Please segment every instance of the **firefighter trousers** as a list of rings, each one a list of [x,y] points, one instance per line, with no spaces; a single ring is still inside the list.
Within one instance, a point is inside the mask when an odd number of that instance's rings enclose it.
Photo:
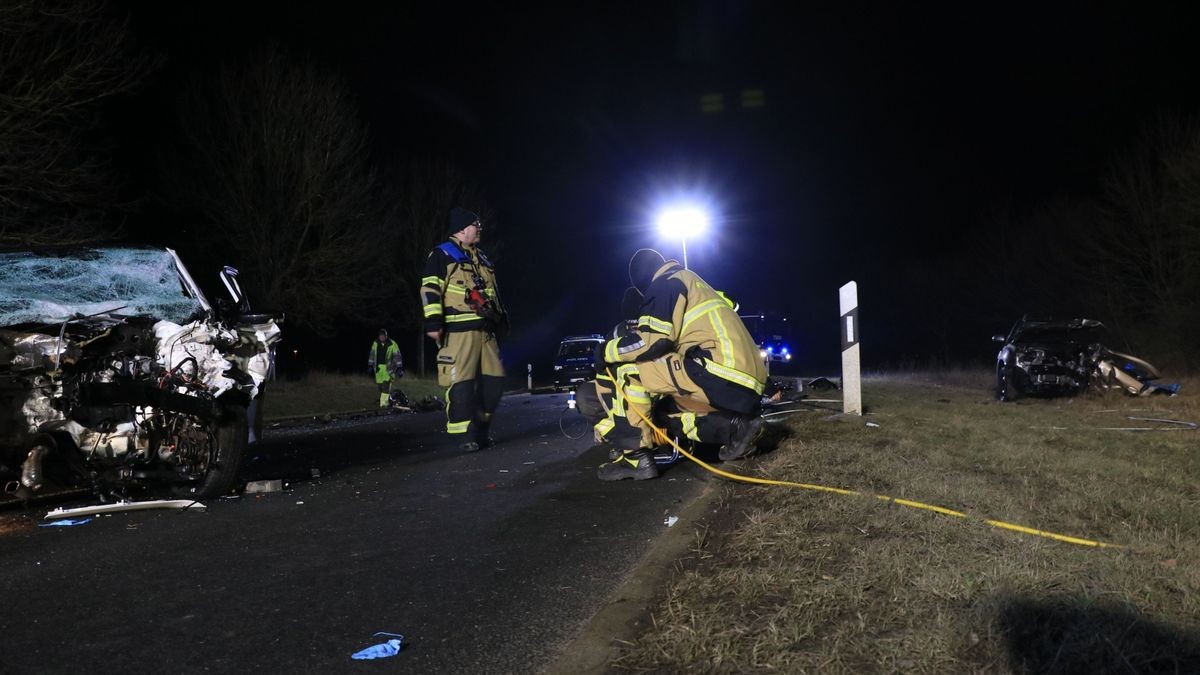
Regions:
[[[480,330],[445,333],[444,343],[438,351],[437,360],[439,386],[446,388],[447,433],[462,434],[468,431],[473,420],[487,426],[500,401],[504,383],[504,370],[500,359],[498,342],[492,332]]]
[[[624,389],[624,404],[628,423],[640,432],[640,447],[653,447],[659,444],[651,428],[642,418],[650,419],[655,399],[668,397],[659,413],[665,413],[666,429],[670,434],[703,443],[725,444],[729,441],[733,418],[757,412],[761,396],[754,391],[738,386],[709,373],[701,367],[688,367],[687,359],[679,354],[669,354],[653,361],[640,362],[622,378]]]

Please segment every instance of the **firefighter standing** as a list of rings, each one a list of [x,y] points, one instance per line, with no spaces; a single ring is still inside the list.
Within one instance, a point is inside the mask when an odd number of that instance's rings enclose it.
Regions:
[[[732,302],[709,286],[697,275],[649,248],[636,251],[629,264],[630,281],[643,295],[636,330],[606,342],[597,352],[597,369],[617,374],[617,385],[625,391],[626,418],[641,434],[639,448],[625,451],[598,471],[602,480],[655,478],[659,473],[653,458],[654,432],[642,417],[649,419],[654,398],[671,397],[671,416],[684,436],[696,442],[721,444],[721,460],[737,459],[749,453],[761,430],[762,421],[758,414],[767,375],[758,347],[739,318]],[[632,363],[637,367],[632,372],[619,366]]]
[[[447,433],[464,439],[460,446],[469,452],[493,445],[488,429],[502,394],[504,374],[496,334],[507,326],[507,319],[499,294],[493,265],[477,247],[483,227],[476,213],[457,207],[450,214],[448,227],[449,239],[431,251],[427,260],[420,290],[426,335],[438,343],[437,365],[439,385],[446,388]]]
[[[379,407],[384,408],[389,407],[391,390],[394,380],[403,376],[402,356],[397,343],[389,338],[386,329],[380,329],[377,340],[371,344],[368,361],[369,372],[374,375],[379,393]]]

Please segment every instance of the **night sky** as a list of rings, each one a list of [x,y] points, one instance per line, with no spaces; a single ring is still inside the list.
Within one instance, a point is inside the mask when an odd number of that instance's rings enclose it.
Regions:
[[[1105,169],[1156,113],[1195,114],[1200,106],[1194,40],[1199,25],[1188,5],[991,5],[914,9],[901,3],[804,7],[789,3],[693,1],[596,4],[542,9],[458,5],[377,8],[365,3],[147,3],[128,6],[139,40],[166,56],[165,67],[124,112],[126,129],[152,128],[182,81],[276,41],[342,74],[357,94],[377,162],[414,155],[451,157],[484,185],[497,214],[485,236],[499,240],[498,270],[517,327],[505,359],[547,367],[553,347],[562,334],[602,331],[614,324],[629,255],[645,245],[679,257],[678,242],[660,241],[650,225],[655,207],[670,195],[690,193],[711,199],[716,223],[711,236],[688,244],[690,266],[749,310],[779,311],[791,317],[803,371],[830,369],[837,357],[837,287],[852,278],[859,282],[867,365],[938,356],[986,365],[995,352],[988,338],[1013,322],[990,298],[924,294],[930,282],[952,288],[988,248],[987,213],[999,207],[1028,207],[1060,196],[1092,193]],[[134,232],[153,233],[158,215],[151,206],[134,215]],[[743,107],[743,90],[762,90],[762,107]],[[702,112],[702,96],[721,94],[722,111]]]

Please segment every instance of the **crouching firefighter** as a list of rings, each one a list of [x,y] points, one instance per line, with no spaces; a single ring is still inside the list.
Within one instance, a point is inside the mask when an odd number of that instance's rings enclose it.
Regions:
[[[609,341],[597,350],[597,369],[609,373],[623,391],[627,420],[640,434],[639,448],[624,451],[612,461],[601,466],[598,473],[601,480],[646,479],[658,476],[653,450],[656,444],[654,429],[648,424],[655,401],[662,400],[671,430],[695,442],[721,445],[720,459],[728,461],[750,453],[761,431],[760,404],[767,374],[757,346],[735,311],[733,303],[689,270],[649,248],[636,251],[629,264],[630,281],[643,295],[636,329]],[[621,368],[621,364],[634,364],[634,369]]]
[[[449,239],[432,250],[428,257],[420,290],[426,335],[438,343],[437,363],[439,385],[446,388],[447,433],[462,440],[460,447],[465,450],[474,451],[494,444],[488,431],[503,390],[504,372],[500,358],[497,333],[507,329],[507,318],[500,299],[493,265],[477,247],[483,227],[478,216],[470,211],[455,207],[450,214],[448,227]]]
[[[370,347],[368,363],[369,372],[374,376],[379,392],[379,408],[389,408],[391,394],[395,379],[403,377],[402,355],[396,342],[388,337],[387,329],[380,329],[377,340]]]

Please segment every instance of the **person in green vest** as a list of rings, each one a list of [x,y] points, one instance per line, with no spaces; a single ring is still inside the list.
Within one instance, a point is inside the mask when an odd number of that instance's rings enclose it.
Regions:
[[[388,408],[393,381],[402,377],[404,373],[401,353],[396,342],[388,337],[387,329],[380,329],[377,340],[371,344],[368,361],[369,372],[373,374],[378,387],[379,395],[379,408]]]

